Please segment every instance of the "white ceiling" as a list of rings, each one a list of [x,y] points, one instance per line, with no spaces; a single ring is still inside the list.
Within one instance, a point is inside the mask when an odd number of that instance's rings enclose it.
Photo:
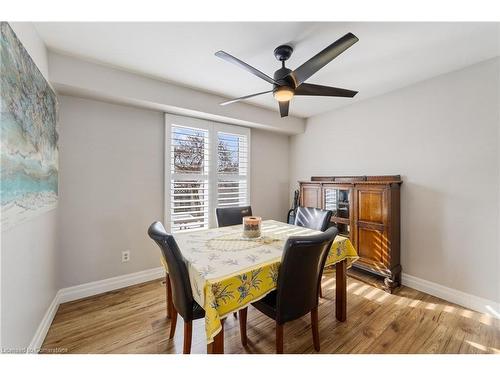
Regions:
[[[40,35],[50,49],[104,63],[128,70],[229,97],[238,97],[271,89],[269,84],[239,68],[214,56],[215,51],[222,49],[271,76],[280,65],[273,55],[274,48],[283,43],[291,44],[295,50],[287,65],[292,70],[347,32],[353,32],[361,40],[308,80],[307,82],[356,90],[360,93],[353,99],[339,98],[297,97],[292,100],[290,114],[301,117],[307,117],[406,86],[413,83],[467,66],[499,55],[499,23],[307,23],[301,22],[243,23],[34,23]],[[270,93],[248,101],[277,110],[277,104]]]

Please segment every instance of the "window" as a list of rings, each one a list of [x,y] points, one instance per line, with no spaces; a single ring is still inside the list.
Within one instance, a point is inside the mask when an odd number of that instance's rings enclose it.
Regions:
[[[167,229],[172,232],[202,229],[216,226],[215,208],[222,207],[242,206],[250,204],[249,187],[249,159],[250,129],[179,116],[166,115],[166,141],[165,148],[166,152],[165,191],[165,221]]]

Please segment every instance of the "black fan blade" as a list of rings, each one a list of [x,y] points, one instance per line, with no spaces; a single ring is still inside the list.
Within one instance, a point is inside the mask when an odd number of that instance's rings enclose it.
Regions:
[[[219,51],[215,53],[215,57],[216,56],[226,61],[230,62],[244,69],[262,79],[272,84],[278,84],[275,80],[253,67],[233,56],[223,51]]]
[[[279,104],[280,114],[282,118],[288,116],[289,108],[289,101],[279,101]]]
[[[222,106],[223,106],[237,102],[250,98],[260,95],[272,92],[274,90],[270,90],[266,91],[258,93],[245,96],[237,98],[221,103],[219,104]]]
[[[348,33],[330,45],[310,59],[296,69],[290,74],[294,80],[296,86],[301,84],[327,64],[358,41],[359,40],[353,33]]]
[[[304,83],[297,87],[295,91],[295,95],[312,96],[322,96],[345,97],[352,98],[359,92],[357,91],[349,90],[340,88],[318,85]]]

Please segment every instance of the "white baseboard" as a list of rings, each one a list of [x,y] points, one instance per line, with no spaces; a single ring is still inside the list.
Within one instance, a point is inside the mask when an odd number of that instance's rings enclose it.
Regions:
[[[165,271],[163,267],[155,268],[134,273],[128,274],[66,288],[60,289],[56,294],[45,314],[27,350],[28,353],[38,353],[41,347],[60,304],[91,296],[126,287],[157,279],[165,276]]]
[[[165,272],[163,266],[151,269],[125,275],[110,278],[93,282],[78,285],[72,287],[64,288],[59,291],[60,299],[59,303],[64,303],[91,296],[122,288],[160,278],[165,276]]]
[[[402,284],[409,287],[426,293],[459,305],[500,319],[500,302],[497,302],[476,296],[454,289],[413,276],[402,273]]]
[[[60,304],[59,299],[59,290],[55,296],[48,308],[41,322],[38,327],[36,332],[32,340],[27,349],[27,353],[33,354],[38,353],[42,345],[48,331],[50,327]]]

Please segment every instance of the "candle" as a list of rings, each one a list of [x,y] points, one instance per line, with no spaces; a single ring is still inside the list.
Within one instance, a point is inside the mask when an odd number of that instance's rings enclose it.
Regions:
[[[243,236],[249,238],[255,238],[260,237],[261,233],[261,225],[262,219],[261,217],[251,216],[245,216],[247,217],[243,217]]]

